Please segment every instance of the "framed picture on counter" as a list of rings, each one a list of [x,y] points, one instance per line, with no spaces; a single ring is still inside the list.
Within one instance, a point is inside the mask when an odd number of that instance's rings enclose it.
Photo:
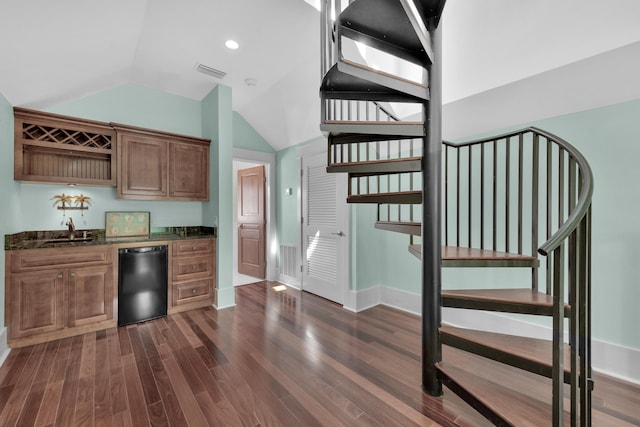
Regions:
[[[137,211],[129,212],[124,211],[120,212],[105,212],[105,238],[128,237],[148,236],[150,233],[150,212]]]

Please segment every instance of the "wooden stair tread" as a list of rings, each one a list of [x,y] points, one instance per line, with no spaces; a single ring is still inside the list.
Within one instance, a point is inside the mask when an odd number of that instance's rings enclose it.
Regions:
[[[442,259],[445,260],[461,259],[470,260],[484,260],[488,259],[499,260],[537,260],[537,258],[533,256],[495,251],[482,249],[448,246],[443,246],[442,251]]]
[[[444,267],[538,267],[539,263],[537,257],[526,255],[509,253],[484,249],[448,246],[443,246],[441,254],[443,268]],[[415,244],[409,247],[410,252],[419,257],[421,253],[421,245]]]
[[[422,227],[420,222],[409,222],[387,221],[377,221],[375,224],[375,228],[383,230],[390,231],[418,236],[421,235],[421,231]]]
[[[531,372],[551,378],[552,374],[552,355],[553,345],[552,341],[512,335],[460,328],[444,324],[440,329],[443,344],[447,345]],[[570,346],[565,343],[564,352],[565,382],[570,382]]]
[[[444,385],[450,389],[496,425],[503,425],[523,427],[533,427],[550,426],[552,422],[552,409],[551,405],[531,397],[521,394],[510,388],[504,387],[448,362],[441,362],[437,368]],[[569,415],[565,412],[565,425],[570,425]]]
[[[551,316],[553,313],[553,300],[552,296],[534,290],[522,288],[514,289],[480,289],[458,290],[442,290],[442,296],[443,306],[458,308],[464,308],[493,311]],[[570,306],[565,303],[565,316],[568,317],[570,313]]]

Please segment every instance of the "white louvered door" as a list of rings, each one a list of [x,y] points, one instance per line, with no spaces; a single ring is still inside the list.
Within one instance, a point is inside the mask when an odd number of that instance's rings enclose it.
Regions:
[[[304,290],[341,304],[343,304],[347,288],[348,272],[347,258],[348,244],[347,229],[348,225],[346,200],[347,194],[346,174],[330,174],[326,172],[326,152],[302,158],[303,173],[302,180],[302,206],[303,224],[302,228],[303,266],[302,286]]]

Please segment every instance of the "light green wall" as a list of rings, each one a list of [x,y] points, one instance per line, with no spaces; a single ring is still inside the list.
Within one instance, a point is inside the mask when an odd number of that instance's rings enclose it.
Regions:
[[[112,122],[126,124],[164,131],[195,136],[201,136],[201,102],[183,97],[162,92],[134,84],[125,84],[83,98],[53,107],[47,110],[55,113],[107,122]]]
[[[0,200],[2,200],[2,206],[0,209],[0,236],[4,237],[5,234],[10,234],[15,229],[19,216],[19,207],[17,186],[13,180],[13,112],[12,107],[6,99],[0,93]],[[5,285],[4,278],[5,258],[4,243],[0,250],[0,271],[3,272],[0,276],[0,329],[4,328],[4,293]]]
[[[375,205],[359,204],[349,205],[350,217],[350,290],[359,291],[388,283],[385,279],[385,271],[382,267],[384,263],[384,257],[391,255],[386,251],[385,240],[387,232],[376,229],[374,225],[377,218],[377,209]]]
[[[298,220],[297,215],[297,193],[299,173],[298,154],[297,150],[299,146],[294,146],[277,152],[276,157],[276,211],[278,240],[279,244],[285,244],[298,245],[300,241]],[[286,195],[286,190],[291,188],[291,195]]]
[[[233,158],[233,136],[232,93],[231,88],[219,84],[202,102],[202,130],[203,136],[212,139],[211,156],[211,200],[203,205],[203,225],[214,225],[218,226],[217,251],[217,307],[222,308],[231,306],[235,304],[235,299],[232,276],[233,253],[233,211],[232,206],[233,190],[232,186],[233,178],[232,168]]]
[[[234,111],[233,114],[233,144],[234,148],[239,148],[254,151],[270,153],[276,153],[273,148],[239,113]]]

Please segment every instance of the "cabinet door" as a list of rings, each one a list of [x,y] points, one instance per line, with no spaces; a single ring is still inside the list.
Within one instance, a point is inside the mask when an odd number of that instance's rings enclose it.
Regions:
[[[67,325],[71,327],[94,323],[113,319],[113,301],[114,289],[113,268],[110,264],[105,266],[101,266],[71,269],[69,275],[69,292]]]
[[[118,150],[119,166],[118,197],[124,198],[145,199],[149,200],[167,198],[167,141],[133,134],[120,134]]]
[[[170,152],[169,163],[170,171],[169,194],[171,198],[181,198],[187,200],[209,200],[209,147],[204,145],[174,142],[171,142],[169,148]]]
[[[9,337],[14,339],[52,332],[64,329],[64,318],[63,305],[65,274],[63,270],[46,270],[38,272],[17,274],[11,276],[8,286],[7,301],[9,324]]]

